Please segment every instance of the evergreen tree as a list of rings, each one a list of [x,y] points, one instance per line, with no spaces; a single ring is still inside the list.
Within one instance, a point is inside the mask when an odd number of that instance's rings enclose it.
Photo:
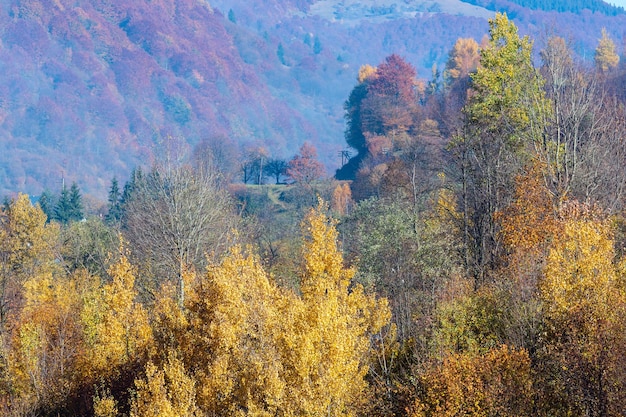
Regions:
[[[55,196],[48,190],[44,190],[40,196],[38,203],[42,211],[46,214],[48,221],[54,218],[54,208]]]
[[[69,194],[69,190],[64,186],[61,191],[58,201],[54,208],[54,212],[53,219],[63,224],[67,224],[70,220],[71,206]]]
[[[124,188],[120,200],[120,216],[123,217],[126,209],[126,207],[132,198],[134,193],[138,186],[143,180],[143,172],[139,166],[132,171],[130,179],[125,183]]]
[[[229,9],[228,16],[228,20],[231,22],[236,24],[237,22],[237,20],[234,11],[231,9]]]
[[[122,196],[120,200],[120,203],[122,207],[129,202],[132,197],[135,190],[140,182],[143,181],[143,173],[139,167],[134,169],[130,175],[130,179],[124,185],[124,191],[122,192]]]
[[[278,57],[280,62],[282,65],[286,65],[286,63],[284,53],[284,48],[282,44],[283,43],[279,43],[277,49],[277,57]]]
[[[107,222],[112,223],[116,222],[120,220],[122,215],[121,200],[121,195],[118,183],[117,178],[114,177],[112,181],[111,186],[108,197],[108,212],[105,218]]]
[[[79,189],[76,183],[74,182],[71,187],[70,190],[69,198],[71,210],[70,213],[70,221],[81,221],[84,217],[84,210],[82,201],[82,197]]]
[[[54,209],[54,214],[53,219],[61,223],[66,224],[72,221],[78,221],[83,219],[83,212],[82,197],[79,189],[76,183],[73,183],[69,190],[64,186],[62,190],[58,201]]]

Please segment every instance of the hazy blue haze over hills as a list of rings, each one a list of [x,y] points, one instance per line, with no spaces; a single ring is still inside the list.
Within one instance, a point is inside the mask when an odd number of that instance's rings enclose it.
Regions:
[[[23,191],[36,195],[46,188],[58,191],[62,180],[76,181],[83,190],[103,198],[114,174],[123,181],[136,164],[149,164],[156,155],[171,147],[192,149],[200,140],[223,135],[239,147],[265,145],[273,156],[290,157],[306,139],[314,142],[330,173],[339,163],[338,151],[344,148],[343,104],[353,86],[360,64],[378,64],[390,53],[399,53],[416,67],[421,78],[430,78],[433,63],[442,68],[452,44],[459,37],[481,38],[487,31],[486,18],[494,14],[491,10],[455,0],[427,1],[307,1],[237,0],[208,2],[201,0],[120,1],[17,0],[0,3],[0,194]],[[559,34],[570,40],[581,56],[591,57],[603,26],[621,46],[626,22],[624,15],[612,16],[583,10],[578,14],[526,9],[513,3],[501,2],[498,7],[507,10],[523,33],[532,34],[538,48],[547,34]]]

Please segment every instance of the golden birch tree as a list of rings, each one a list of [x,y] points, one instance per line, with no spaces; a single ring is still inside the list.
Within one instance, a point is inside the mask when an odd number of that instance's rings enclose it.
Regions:
[[[186,364],[196,368],[195,375],[197,383],[197,404],[202,411],[211,415],[233,416],[237,415],[264,416],[277,415],[284,399],[285,384],[281,376],[282,360],[277,351],[278,321],[288,319],[280,315],[278,309],[282,305],[276,287],[269,279],[257,257],[244,254],[241,248],[236,246],[219,265],[210,266],[206,277],[200,280],[190,297],[189,305],[191,331],[187,333],[187,339],[181,348]]]
[[[137,290],[135,286],[135,272],[126,255],[126,251],[122,246],[120,260],[110,267],[108,273],[112,277],[112,281],[96,288],[84,296],[81,318],[86,346],[86,350],[83,365],[86,378],[92,378],[114,374],[121,367],[146,356],[152,344],[153,337],[146,310],[137,300]]]
[[[161,371],[151,361],[146,365],[145,378],[137,379],[135,383],[136,387],[135,397],[132,399],[130,417],[193,417],[202,415],[195,403],[195,380],[188,375],[183,363],[171,354]]]
[[[389,321],[390,313],[385,299],[378,299],[364,293],[363,286],[351,282],[356,270],[344,267],[342,255],[337,246],[337,233],[334,221],[326,215],[326,205],[320,201],[318,207],[310,212],[303,223],[303,230],[307,238],[303,246],[304,265],[301,277],[301,300],[292,332],[285,333],[285,345],[292,347],[286,353],[286,383],[291,389],[289,393],[289,415],[303,415],[353,416],[362,396],[367,385],[364,378],[368,370],[368,353],[370,349],[370,337],[381,329]]]
[[[602,72],[607,72],[612,69],[616,68],[619,62],[620,58],[616,51],[615,43],[613,41],[609,36],[605,28],[602,28],[601,37],[598,42],[598,45],[595,51],[595,62],[598,69]]]
[[[545,275],[540,287],[547,327],[547,353],[559,363],[556,381],[560,384],[569,412],[600,416],[620,414],[623,401],[624,376],[622,372],[625,343],[625,304],[623,273],[623,265],[616,264],[611,225],[595,208],[572,202],[562,209],[563,221],[563,230],[550,249],[545,270]]]

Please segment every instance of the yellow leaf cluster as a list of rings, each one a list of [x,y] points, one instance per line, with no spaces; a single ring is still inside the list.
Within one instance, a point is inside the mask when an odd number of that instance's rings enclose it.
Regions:
[[[611,302],[616,301],[617,281],[616,269],[613,263],[614,253],[612,234],[610,224],[607,220],[592,219],[585,216],[565,220],[562,230],[550,251],[541,288],[543,297],[546,303],[550,317],[555,318],[570,314],[574,310],[589,313],[591,318],[600,319],[609,313]]]
[[[325,215],[326,207],[321,200],[317,208],[309,213],[302,226],[307,232],[308,238],[303,247],[303,255],[305,262],[301,286],[305,314],[303,322],[297,323],[302,327],[291,333],[296,336],[295,345],[302,349],[294,359],[298,364],[300,375],[296,374],[298,385],[306,389],[299,396],[308,400],[308,412],[315,414],[338,415],[353,415],[353,405],[357,403],[365,386],[364,377],[368,367],[363,360],[369,349],[368,335],[378,332],[389,320],[390,313],[385,300],[378,300],[365,294],[361,285],[354,285],[349,289],[355,270],[343,267],[343,258],[337,246],[337,232],[333,221]]]
[[[187,374],[182,362],[176,358],[170,355],[162,370],[158,369],[151,361],[146,365],[145,378],[136,380],[136,393],[131,406],[130,417],[192,417],[201,415],[195,403],[195,381]]]
[[[348,214],[350,208],[354,203],[352,199],[352,195],[350,187],[348,183],[344,182],[343,184],[338,184],[334,190],[332,196],[331,207],[333,211],[341,216]]]
[[[469,74],[477,69],[480,60],[479,47],[478,43],[472,38],[458,38],[449,54],[449,58],[446,64],[446,75],[452,79],[458,79],[469,75]]]
[[[588,415],[599,414],[598,410],[609,410],[607,415],[619,415],[623,407],[623,353],[626,342],[625,334],[626,300],[623,283],[623,263],[616,260],[611,222],[592,206],[570,203],[562,211],[562,229],[550,249],[546,264],[544,277],[540,284],[540,295],[543,302],[546,327],[546,350],[558,364],[568,394],[567,399],[570,406]]]
[[[2,237],[2,250],[8,252],[7,260],[10,266],[24,274],[34,273],[39,266],[49,264],[53,259],[53,252],[55,239],[58,234],[58,226],[46,224],[46,216],[40,208],[32,206],[27,194],[19,194],[16,200],[11,202],[6,213],[1,220],[0,236]]]
[[[98,395],[94,396],[94,405],[93,403],[95,417],[117,417],[118,415],[117,401],[109,394],[111,393],[107,393],[103,395]]]
[[[109,273],[112,278],[111,282],[93,290],[85,297],[81,319],[84,330],[87,347],[85,369],[93,377],[106,374],[120,366],[147,354],[153,340],[152,331],[145,308],[136,300],[137,295],[134,271],[127,257],[123,254],[117,263],[111,266]]]
[[[598,42],[598,45],[595,52],[595,59],[596,65],[602,72],[606,72],[618,66],[620,58],[616,51],[615,44],[609,36],[605,28],[602,28],[601,37]]]
[[[357,79],[359,83],[363,83],[376,77],[377,69],[377,68],[367,64],[360,66]]]
[[[32,206],[29,197],[24,194],[19,194],[17,198],[10,203],[7,210],[0,214],[0,324],[4,325],[10,311],[18,307],[19,296],[17,296],[22,290],[22,284],[26,281],[42,275],[51,274],[58,269],[55,263],[55,247],[59,232],[58,226],[46,224],[46,216],[38,206]]]
[[[80,308],[80,296],[74,278],[54,279],[50,273],[28,279],[24,286],[24,305],[14,325],[12,348],[9,352],[8,368],[12,387],[20,392],[21,405],[41,403],[52,404],[63,399],[76,385],[72,367],[81,351],[81,337],[80,326],[77,319]]]
[[[237,415],[238,410],[247,409],[249,415],[268,415],[277,411],[285,386],[279,375],[281,365],[275,343],[280,331],[278,323],[281,318],[278,309],[277,288],[272,285],[256,257],[244,255],[240,247],[234,247],[221,264],[209,268],[206,278],[199,283],[199,287],[190,295],[191,327],[195,330],[187,335],[190,352],[184,352],[188,357],[185,361],[197,364],[198,403],[204,411],[221,415]]]
[[[304,221],[303,261],[299,275],[301,282],[300,292],[279,287],[250,249],[236,246],[217,264],[210,265],[203,277],[184,269],[182,279],[188,295],[182,300],[174,283],[164,283],[153,300],[139,302],[135,272],[122,242],[119,259],[109,267],[104,280],[81,269],[68,276],[52,267],[52,245],[43,236],[48,232],[44,217],[24,198],[19,198],[11,215],[3,212],[1,234],[18,249],[3,248],[3,269],[15,283],[19,301],[3,344],[0,359],[2,400],[0,414],[28,415],[40,410],[64,410],[66,400],[92,391],[94,384],[101,384],[93,397],[93,415],[113,417],[126,410],[133,417],[218,415],[225,416],[323,415],[332,416],[354,416],[364,400],[372,337],[389,321],[390,314],[385,300],[378,300],[352,281],[355,271],[345,267],[338,247],[335,222],[327,217],[328,207],[322,202]],[[30,247],[40,247],[28,271],[12,265],[18,258],[28,262]],[[46,254],[50,265],[37,263],[37,255]],[[132,388],[128,377],[141,368]],[[13,221],[24,210],[24,222]],[[25,223],[25,233],[12,233]]]

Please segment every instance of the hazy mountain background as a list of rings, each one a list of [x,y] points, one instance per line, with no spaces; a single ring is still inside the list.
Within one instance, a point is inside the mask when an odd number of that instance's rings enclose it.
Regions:
[[[248,146],[264,146],[273,157],[289,158],[305,140],[312,141],[331,174],[341,161],[337,152],[345,148],[343,104],[353,86],[360,65],[377,65],[389,54],[398,53],[417,68],[420,78],[431,79],[434,67],[442,70],[451,47],[458,37],[482,38],[488,30],[487,20],[496,11],[506,11],[523,34],[532,35],[537,52],[548,35],[564,36],[582,59],[591,60],[601,31],[604,26],[624,56],[626,21],[625,12],[600,1],[532,0],[474,0],[465,3],[458,0],[212,0],[135,0],[131,2],[118,0],[17,0],[0,2],[0,194],[23,192],[38,194],[45,188],[57,191],[63,181],[76,181],[84,192],[103,198],[114,175],[123,181],[135,165],[149,165],[154,157],[172,146],[192,149],[203,141],[218,140],[242,153]]]

